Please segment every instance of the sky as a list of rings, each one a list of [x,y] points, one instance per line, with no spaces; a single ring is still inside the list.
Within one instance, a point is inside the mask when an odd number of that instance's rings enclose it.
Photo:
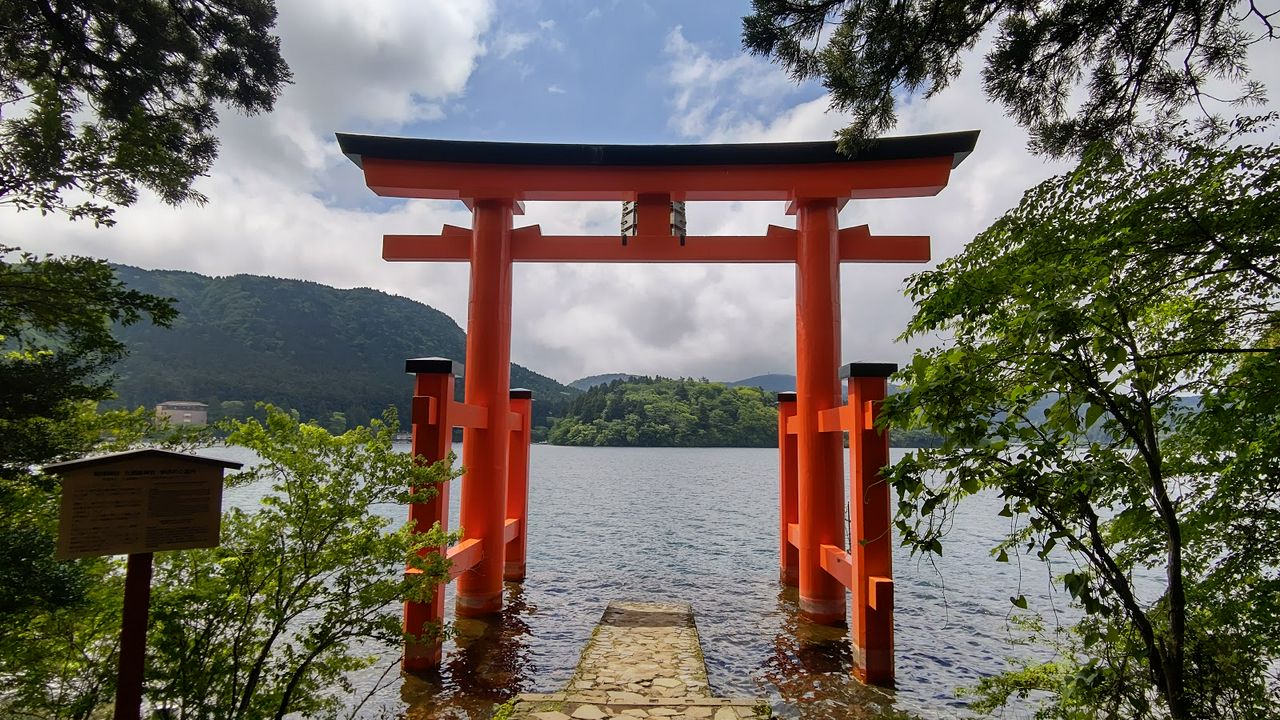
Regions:
[[[466,329],[467,264],[387,263],[379,258],[384,233],[437,233],[444,223],[470,227],[469,212],[458,202],[378,198],[364,186],[360,171],[338,151],[335,131],[448,139],[616,144],[827,141],[848,119],[831,112],[821,86],[794,84],[780,68],[741,51],[741,17],[751,10],[748,0],[553,0],[376,0],[277,0],[282,51],[295,76],[271,114],[247,117],[224,111],[219,131],[222,151],[210,174],[196,183],[210,201],[204,206],[169,207],[151,195],[116,213],[117,225],[106,229],[32,212],[0,212],[0,237],[31,251],[87,255],[145,268],[185,270],[211,275],[255,274],[314,281],[342,288],[370,287],[422,301],[450,315]],[[512,360],[563,382],[590,374],[618,372],[731,380],[771,372],[795,372],[794,269],[788,265],[660,265],[518,264],[515,269]],[[952,175],[951,185],[933,198],[851,201],[841,213],[841,228],[868,223],[873,234],[931,234],[934,263],[949,256],[1018,201],[1024,189],[1066,168],[1027,153],[1025,133],[982,95],[977,58],[971,55],[961,76],[938,96],[903,104],[894,136],[980,129],[976,150]],[[905,363],[920,343],[897,341],[912,312],[904,278],[933,264],[845,264],[841,270],[842,361]],[[795,227],[782,202],[689,203],[690,234],[762,234],[769,223]],[[621,208],[615,203],[529,203],[516,225],[540,224],[547,234],[615,233]],[[1269,43],[1252,63],[1275,89],[1280,43]]]

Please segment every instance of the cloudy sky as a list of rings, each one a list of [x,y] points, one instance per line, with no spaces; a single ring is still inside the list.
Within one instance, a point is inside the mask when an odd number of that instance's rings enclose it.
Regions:
[[[0,213],[0,235],[29,250],[90,255],[147,268],[180,269],[215,275],[246,273],[311,280],[339,287],[372,287],[431,304],[466,326],[467,270],[465,264],[388,264],[379,259],[383,233],[437,233],[442,223],[471,225],[461,203],[379,199],[364,187],[360,171],[338,152],[333,133],[343,131],[451,139],[599,143],[689,143],[826,140],[842,124],[817,86],[795,86],[780,70],[740,50],[740,17],[749,11],[749,1],[427,0],[277,0],[283,52],[296,77],[270,116],[223,115],[221,157],[199,187],[211,200],[206,206],[171,208],[149,197],[117,214],[118,224],[109,230],[30,213]],[[731,265],[527,265],[515,269],[513,360],[563,381],[603,371],[735,379],[764,372],[794,372],[794,270],[789,266]],[[1017,201],[1023,189],[1061,169],[1025,152],[1026,134],[983,98],[972,61],[960,79],[938,97],[903,107],[896,135],[981,129],[976,152],[952,175],[952,185],[934,198],[850,202],[841,215],[842,227],[869,223],[873,234],[931,234],[934,258],[945,258]],[[923,265],[847,265],[841,270],[844,361],[906,361],[913,347],[895,341],[911,312],[902,280]],[[695,203],[687,208],[691,234],[762,234],[768,223],[793,226],[781,203]],[[531,203],[517,225],[539,223],[547,233],[615,233],[620,209],[615,203]],[[1266,46],[1252,66],[1280,68],[1280,51]]]

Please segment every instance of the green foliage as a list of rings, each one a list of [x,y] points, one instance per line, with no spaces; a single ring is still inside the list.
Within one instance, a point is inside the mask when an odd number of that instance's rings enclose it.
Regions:
[[[0,694],[0,715],[21,717],[84,718],[113,696],[122,586],[121,565],[111,558],[91,558],[67,562],[54,560],[59,488],[57,481],[25,464],[9,464],[0,456],[0,593],[0,683],[7,691]],[[56,454],[47,460],[68,458],[92,451],[116,451],[132,446],[155,431],[150,413],[145,411],[97,413],[91,403],[68,403],[57,408],[57,417],[36,417],[27,419],[57,437]],[[14,441],[10,433],[0,432],[0,439]]]
[[[170,323],[175,313],[167,300],[125,288],[106,263],[85,258],[38,257],[0,246],[0,682],[7,690],[0,698],[0,710],[41,707],[49,717],[82,717],[111,692],[113,673],[103,663],[114,649],[119,607],[110,600],[110,588],[118,589],[113,562],[102,560],[59,562],[52,557],[56,538],[58,486],[56,480],[37,471],[38,466],[98,451],[124,448],[153,431],[149,413],[118,411],[99,415],[94,404],[109,396],[110,369],[124,354],[124,347],[110,332],[111,323],[131,324],[146,318],[158,323]]]
[[[685,379],[639,377],[595,386],[571,402],[565,417],[556,420],[547,434],[548,442],[561,445],[679,447],[727,446],[734,447],[773,447],[777,441],[777,421],[776,400],[757,388],[730,388],[723,384]]]
[[[889,3],[864,0],[753,0],[753,13],[743,19],[743,44],[750,51],[778,61],[796,80],[819,80],[830,93],[832,109],[853,114],[853,123],[839,133],[842,149],[855,150],[894,126],[898,104],[922,94],[926,99],[945,89],[963,68],[963,58],[987,33],[995,36],[983,60],[984,91],[1032,134],[1033,149],[1053,155],[1080,153],[1094,141],[1118,142],[1128,147],[1142,135],[1165,132],[1164,123],[1194,103],[1212,120],[1204,103],[1217,101],[1206,88],[1237,103],[1257,102],[1265,95],[1263,85],[1248,80],[1247,53],[1254,42],[1276,39],[1273,16],[1253,3],[1201,0],[1153,3],[1140,0],[1040,3],[970,2],[959,0],[907,0]]]
[[[1115,664],[1121,671],[1101,674],[1096,664],[1083,657],[1077,635],[1067,629],[1047,630],[1041,617],[1033,615],[1013,615],[1010,621],[1019,634],[1013,638],[1013,644],[1051,647],[1055,652],[1054,659],[1046,661],[1011,659],[1016,668],[1001,674],[982,678],[975,686],[959,690],[962,697],[972,697],[970,708],[974,713],[997,714],[1013,698],[1025,699],[1052,694],[1056,702],[1040,705],[1034,717],[1038,720],[1089,720],[1100,716],[1124,717],[1115,703],[1124,693],[1116,692],[1115,683],[1133,682],[1142,683],[1141,675],[1134,677],[1136,667],[1121,657]]]
[[[923,428],[904,428],[892,427],[890,431],[890,447],[917,448],[925,448],[938,447],[943,444],[944,439],[935,433]]]
[[[120,367],[120,378],[115,387],[122,407],[149,406],[168,400],[196,400],[210,404],[211,418],[247,418],[259,400],[298,411],[302,417],[329,421],[337,411],[351,423],[364,422],[391,405],[408,419],[413,379],[404,373],[405,358],[439,356],[465,360],[465,334],[448,315],[415,301],[369,289],[339,290],[311,282],[245,275],[212,278],[188,272],[154,271],[118,266],[118,274],[135,289],[175,298],[181,317],[169,330],[135,325],[116,329],[120,337],[132,350]],[[559,414],[576,391],[518,365],[512,365],[511,385],[534,390],[534,425],[546,424],[550,415]]]
[[[348,673],[372,666],[379,650],[398,647],[403,639],[399,602],[406,597],[429,599],[437,583],[447,580],[447,561],[435,554],[419,556],[426,548],[446,545],[453,540],[437,526],[417,535],[407,526],[389,530],[391,523],[374,512],[378,505],[435,497],[439,485],[454,476],[448,461],[425,466],[391,447],[398,420],[392,411],[381,421],[338,435],[269,407],[265,421],[233,422],[228,442],[254,450],[264,462],[227,478],[231,486],[270,486],[258,509],[233,509],[224,515],[222,542],[218,548],[159,554],[154,581],[148,697],[152,702],[171,706],[179,718],[282,718],[291,713],[327,717],[354,703]],[[405,575],[407,561],[422,572]]]
[[[56,564],[52,560],[52,543],[43,540],[33,548],[42,563],[61,569],[74,588],[55,603],[23,603],[19,612],[6,612],[0,615],[0,681],[6,689],[0,696],[0,714],[6,717],[84,720],[114,700],[123,591],[123,573],[119,562],[108,558],[96,558]]]
[[[900,496],[897,527],[914,551],[939,553],[954,504],[977,492],[998,492],[1011,530],[993,552],[1002,560],[1019,551],[1070,562],[1060,582],[1086,615],[1073,630],[1079,647],[1062,670],[1036,678],[1059,678],[1047,717],[1069,717],[1087,684],[1087,707],[1108,708],[1118,717],[1274,717],[1280,706],[1280,685],[1274,673],[1280,654],[1280,515],[1275,504],[1280,410],[1273,392],[1280,366],[1276,329],[1280,281],[1280,146],[1248,144],[1250,129],[1264,132],[1270,126],[1242,120],[1239,133],[1205,138],[1182,133],[1164,155],[1129,160],[1102,146],[1087,153],[1077,170],[1041,184],[957,256],[910,280],[909,291],[919,304],[905,336],[952,336],[952,345],[918,353],[902,374],[907,386],[886,402],[887,423],[929,428],[947,439],[941,447],[912,454],[892,467],[889,476]],[[1193,413],[1183,395],[1202,395],[1202,412]]]
[[[191,186],[195,178],[206,173],[217,153],[217,108],[225,105],[250,114],[271,109],[290,72],[279,52],[279,40],[271,34],[277,16],[272,0],[135,0],[124,3],[89,0],[50,3],[43,0],[13,0],[0,5],[0,151],[0,205],[90,218],[97,224],[111,224],[112,205],[130,206],[144,187],[171,204],[204,199]]]

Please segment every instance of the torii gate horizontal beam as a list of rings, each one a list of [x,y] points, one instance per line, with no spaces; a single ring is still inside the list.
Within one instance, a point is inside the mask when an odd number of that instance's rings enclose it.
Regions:
[[[511,258],[517,262],[629,263],[635,262],[690,263],[794,263],[797,257],[796,230],[772,225],[764,236],[686,236],[683,247],[679,238],[668,235],[642,235],[629,237],[625,246],[618,235],[593,236],[542,235],[539,225],[513,229],[511,236]],[[839,230],[839,259],[843,262],[927,262],[930,258],[929,236],[872,236],[866,225]],[[384,235],[383,258],[389,261],[465,262],[471,260],[472,230],[447,224],[440,235]]]
[[[790,201],[819,198],[854,199],[926,196],[938,193],[948,182],[950,172],[974,149],[977,131],[879,139],[851,157],[837,153],[835,142],[708,145],[579,145],[452,141],[337,134],[342,151],[363,169],[367,186],[383,196],[471,201],[488,198],[515,201],[633,201],[645,193],[668,194],[673,201]]]

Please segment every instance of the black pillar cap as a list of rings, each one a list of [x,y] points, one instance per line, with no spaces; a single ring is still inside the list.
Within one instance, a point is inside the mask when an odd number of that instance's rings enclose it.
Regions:
[[[509,392],[509,399],[533,399],[533,390],[522,388],[512,388]]]
[[[448,358],[436,357],[406,359],[405,364],[405,372],[412,374],[446,374],[461,375],[463,371],[463,365]]]
[[[797,393],[793,391],[777,392],[777,402],[797,402]]]
[[[851,363],[841,367],[839,378],[844,379],[862,377],[873,377],[886,378],[897,372],[899,366],[895,363]]]

